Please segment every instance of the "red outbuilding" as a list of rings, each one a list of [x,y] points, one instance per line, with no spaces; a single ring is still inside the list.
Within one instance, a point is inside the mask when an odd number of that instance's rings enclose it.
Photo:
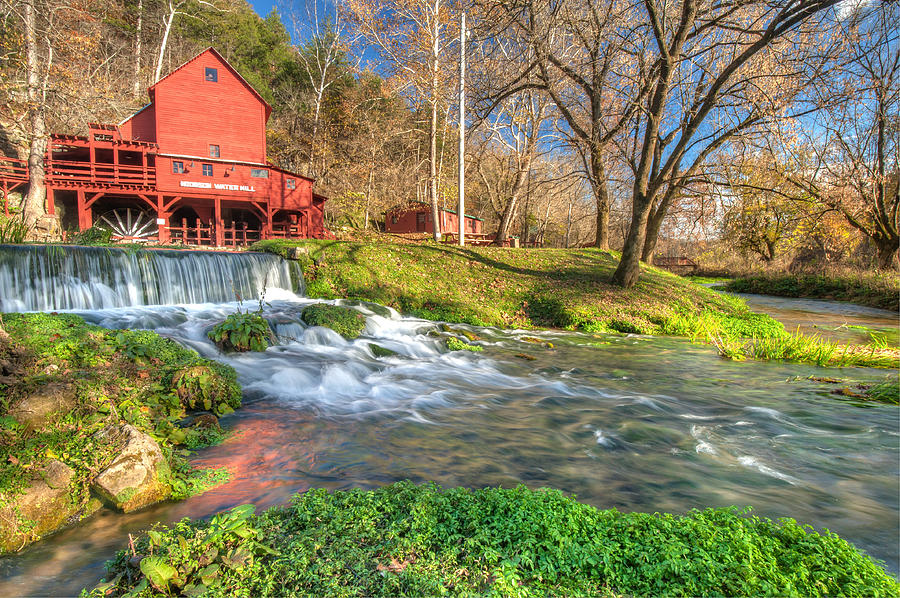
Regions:
[[[385,231],[391,233],[434,233],[434,226],[432,220],[431,206],[425,203],[416,203],[391,209],[386,213]],[[440,208],[439,215],[441,223],[440,229],[442,234],[457,234],[459,230],[459,220],[457,212]],[[483,236],[483,220],[466,213],[465,218],[465,233],[474,235]]]
[[[149,87],[150,103],[118,125],[90,124],[88,136],[52,135],[45,160],[48,213],[58,212],[65,230],[84,230],[96,225],[113,230],[114,238],[218,246],[244,245],[259,239],[319,237],[327,236],[322,217],[326,198],[313,192],[314,180],[273,166],[266,158],[266,123],[273,108],[211,47]],[[27,163],[0,157],[0,182],[3,186],[5,205],[8,191],[27,182]]]

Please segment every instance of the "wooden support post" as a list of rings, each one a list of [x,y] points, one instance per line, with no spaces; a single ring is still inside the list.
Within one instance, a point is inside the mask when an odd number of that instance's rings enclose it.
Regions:
[[[3,182],[3,194],[4,214],[6,218],[9,218],[8,193],[8,184],[5,179]]]
[[[158,240],[159,244],[168,244],[171,239],[169,228],[169,220],[168,215],[164,208],[164,203],[162,195],[156,194],[157,214]],[[164,223],[159,223],[160,219],[164,221]]]
[[[214,201],[215,211],[214,223],[215,231],[215,245],[221,248],[224,244],[224,233],[223,228],[224,224],[222,219],[221,204],[221,198],[217,196]]]
[[[51,216],[55,215],[55,211],[54,190],[52,187],[46,187],[46,210],[47,214]]]
[[[90,168],[91,182],[96,184],[96,158],[95,149],[93,143],[93,136],[91,136],[89,143],[89,156]]]
[[[77,197],[77,206],[79,230],[84,231],[92,226],[91,217],[90,208],[86,207],[85,196],[84,190],[80,189],[76,191]]]
[[[119,177],[119,149],[113,144],[113,179],[116,184],[120,184]]]

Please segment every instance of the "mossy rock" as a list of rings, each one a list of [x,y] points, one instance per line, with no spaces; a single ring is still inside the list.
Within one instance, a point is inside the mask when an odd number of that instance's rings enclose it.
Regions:
[[[352,340],[359,337],[366,325],[366,319],[364,315],[351,308],[320,303],[307,306],[303,311],[301,317],[305,323],[311,326],[321,326],[329,328],[348,340]]]
[[[397,352],[373,343],[369,343],[369,347],[373,354],[377,358],[384,357],[388,357],[398,355]]]
[[[462,351],[460,350],[475,352],[483,351],[483,347],[476,345],[472,345],[454,337],[448,337],[445,342],[446,346],[449,351]]]

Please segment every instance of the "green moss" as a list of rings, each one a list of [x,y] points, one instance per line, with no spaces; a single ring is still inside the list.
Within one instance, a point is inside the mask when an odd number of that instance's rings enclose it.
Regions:
[[[358,311],[351,308],[321,303],[306,306],[301,315],[304,322],[311,326],[323,326],[333,330],[348,340],[352,340],[358,337],[366,326],[365,316]]]
[[[157,440],[176,481],[187,474],[185,456],[175,447],[187,439],[176,434],[176,422],[184,417],[186,409],[203,407],[207,398],[213,411],[229,412],[240,405],[240,391],[234,370],[228,366],[201,358],[197,353],[149,331],[110,330],[87,324],[74,314],[3,314],[2,322],[15,344],[0,348],[0,354],[17,359],[22,374],[12,383],[0,387],[0,445],[4,446],[4,458],[0,460],[0,508],[13,502],[29,486],[30,472],[40,469],[51,459],[57,459],[75,471],[68,502],[84,511],[90,504],[89,486],[92,476],[112,463],[118,448],[96,433],[110,424],[128,423]],[[51,384],[73,384],[74,403],[35,430],[27,430],[10,415],[10,410],[43,386]],[[169,495],[169,486],[161,487],[162,499]]]
[[[205,522],[184,520],[170,529],[155,529],[135,543],[138,557],[153,556],[158,569],[135,565],[131,550],[123,550],[109,566],[110,583],[101,584],[90,595],[156,595],[152,586],[164,581],[147,577],[162,571],[176,593],[208,592],[215,595],[431,596],[436,595],[557,596],[675,595],[680,596],[834,595],[897,596],[900,586],[880,565],[831,532],[819,533],[788,518],[774,522],[733,508],[692,511],[685,516],[598,510],[552,490],[442,488],[401,482],[370,491],[310,491],[295,496],[290,504],[252,517],[252,506],[244,505]]]
[[[388,357],[397,355],[397,352],[394,351],[373,343],[369,343],[369,347],[373,353],[374,356],[378,358],[383,357]]]
[[[448,351],[466,351],[477,352],[484,351],[482,347],[477,345],[473,345],[454,337],[448,337],[445,341]]]

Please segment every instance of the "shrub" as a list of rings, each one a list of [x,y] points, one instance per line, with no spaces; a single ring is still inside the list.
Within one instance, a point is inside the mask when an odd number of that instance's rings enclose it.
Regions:
[[[259,313],[238,311],[237,313],[231,314],[207,333],[208,337],[224,351],[235,351],[239,352],[254,351],[265,351],[273,334],[267,322]]]
[[[323,326],[333,330],[348,340],[353,340],[360,335],[366,324],[366,317],[361,313],[351,308],[321,303],[317,303],[308,306],[303,310],[301,316],[304,322],[311,326]]]
[[[174,374],[172,384],[176,394],[184,407],[188,409],[212,411],[219,415],[230,413],[241,405],[241,395],[234,370],[213,362],[194,364],[184,368]]]
[[[523,596],[618,595],[849,595],[896,596],[900,586],[879,564],[831,532],[818,533],[787,518],[775,522],[730,508],[695,510],[683,516],[598,510],[552,490],[442,488],[432,483],[419,486],[403,481],[371,491],[310,491],[295,496],[289,506],[274,508],[259,516],[251,516],[252,507],[245,504],[206,523],[183,521],[171,529],[154,530],[135,544],[136,555],[124,550],[108,565],[110,581],[93,590],[92,595],[152,594],[277,595],[381,596],[438,594]]]

